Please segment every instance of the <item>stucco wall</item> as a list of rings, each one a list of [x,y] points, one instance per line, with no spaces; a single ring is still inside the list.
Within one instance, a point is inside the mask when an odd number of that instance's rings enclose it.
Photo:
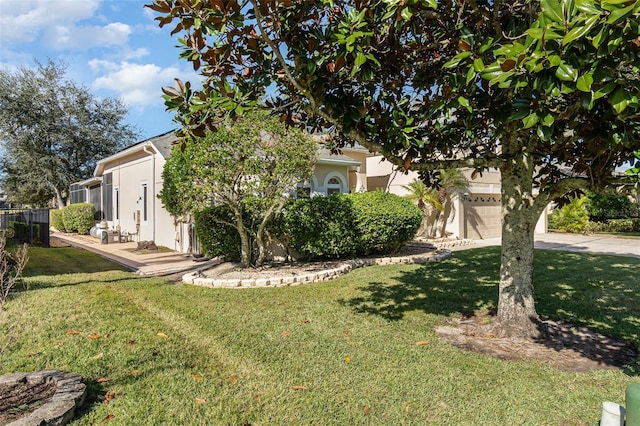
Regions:
[[[156,196],[162,188],[162,171],[164,164],[164,159],[158,154],[153,155],[142,152],[136,152],[129,156],[121,158],[105,165],[104,174],[112,172],[113,180],[113,220],[109,222],[109,227],[130,235],[134,241],[153,241],[157,244],[176,250],[183,249],[176,242],[177,229],[171,216],[162,206],[161,202]],[[143,215],[143,185],[147,186],[147,217],[145,222]],[[116,192],[119,193],[119,213],[116,217]],[[140,218],[138,226],[136,218],[139,212]]]
[[[341,192],[349,192],[348,167],[346,166],[341,166],[322,164],[317,164],[314,170],[314,174],[312,177],[313,184],[312,185],[312,191],[317,193],[327,195],[327,183],[332,177],[336,177],[341,183]]]
[[[367,157],[368,185],[370,190],[380,188],[401,196],[406,195],[408,191],[402,188],[418,178],[418,173],[413,171],[406,173],[394,171],[394,167],[389,161],[382,161],[382,156]],[[493,169],[485,171],[475,179],[471,179],[472,170],[465,170],[464,174],[470,180],[469,194],[497,195],[499,200],[501,189],[501,176],[498,170]],[[446,229],[453,237],[464,238],[464,228],[470,224],[465,224],[464,208],[459,197],[455,196],[453,202],[453,208]],[[536,226],[535,233],[547,233],[547,212],[545,211],[541,216]],[[481,221],[473,226],[483,226]]]

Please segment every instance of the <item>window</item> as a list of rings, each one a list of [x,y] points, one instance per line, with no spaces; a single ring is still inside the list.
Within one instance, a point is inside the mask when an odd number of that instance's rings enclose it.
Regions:
[[[296,187],[295,197],[298,198],[309,198],[311,195],[311,187],[310,183],[306,182],[300,182]]]
[[[142,209],[142,221],[146,222],[147,220],[148,222],[148,187],[146,183],[142,185],[142,204],[143,202]]]
[[[102,195],[103,211],[103,219],[110,221],[113,220],[113,209],[112,174],[108,173],[103,175]]]
[[[72,184],[70,188],[70,193],[71,203],[81,203],[86,202],[86,191],[84,186],[77,184]]]
[[[119,220],[120,201],[119,198],[119,188],[115,188],[115,219],[118,220]]]
[[[329,195],[342,192],[342,186],[339,179],[335,177],[333,177],[328,180],[326,187],[327,187],[327,194]]]

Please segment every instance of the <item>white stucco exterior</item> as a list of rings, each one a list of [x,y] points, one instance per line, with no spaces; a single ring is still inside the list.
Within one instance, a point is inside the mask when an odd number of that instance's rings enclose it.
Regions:
[[[92,178],[73,185],[85,187],[87,195],[84,200],[97,204],[96,209],[107,224],[109,230],[119,232],[123,239],[131,241],[153,241],[157,245],[166,247],[184,253],[197,251],[197,242],[191,223],[191,217],[173,217],[162,205],[161,200],[157,197],[163,186],[162,171],[176,138],[172,131],[136,144],[109,157],[99,160]],[[313,195],[327,195],[333,192],[346,193],[356,188],[366,190],[366,166],[365,161],[368,151],[358,148],[349,150],[354,155],[332,155],[327,150],[319,149],[318,160],[311,181],[305,185]]]

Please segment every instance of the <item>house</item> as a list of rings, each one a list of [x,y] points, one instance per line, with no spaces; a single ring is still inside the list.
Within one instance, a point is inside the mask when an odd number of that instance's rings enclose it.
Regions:
[[[485,171],[475,179],[471,178],[472,170],[462,170],[470,183],[468,193],[453,195],[451,214],[446,229],[450,237],[464,239],[485,239],[501,236],[501,182],[500,170],[490,169]],[[366,159],[368,173],[367,178],[369,191],[380,188],[401,196],[409,193],[404,187],[419,177],[418,173],[411,171],[407,173],[395,170],[391,163],[383,160],[382,156],[372,156]],[[541,216],[536,226],[535,233],[547,233],[547,212],[545,211]]]
[[[172,217],[157,197],[163,186],[162,172],[165,163],[177,138],[172,130],[167,133],[142,141],[97,162],[93,177],[71,185],[70,192],[71,203],[90,202],[96,207],[96,220],[106,222],[107,227],[122,238],[134,241],[153,241],[157,244],[181,252],[191,252],[198,246],[190,217]],[[346,193],[353,190],[367,191],[366,157],[371,154],[363,147],[344,149],[342,154],[338,155],[331,154],[328,150],[320,148],[314,173],[310,181],[299,185],[301,189],[311,195],[326,195],[338,192]]]

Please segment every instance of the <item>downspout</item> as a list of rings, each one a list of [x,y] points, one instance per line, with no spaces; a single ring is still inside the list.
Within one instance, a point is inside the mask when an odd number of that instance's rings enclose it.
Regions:
[[[155,213],[156,215],[155,201],[156,197],[155,192],[155,186],[156,182],[155,175],[155,150],[149,151],[147,150],[152,146],[148,144],[143,146],[143,151],[148,154],[152,156],[152,192],[151,196],[153,201],[152,202],[152,219],[153,223],[152,230],[152,240],[155,244],[156,240],[156,230]]]

